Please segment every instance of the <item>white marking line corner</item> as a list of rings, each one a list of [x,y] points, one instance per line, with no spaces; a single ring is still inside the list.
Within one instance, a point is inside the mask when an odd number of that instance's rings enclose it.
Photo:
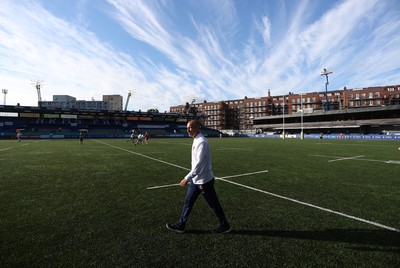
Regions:
[[[358,155],[360,156],[349,157],[345,157],[336,159],[330,160],[327,162],[332,162],[346,160],[350,160],[364,157],[366,155]]]
[[[247,176],[251,175],[265,173],[269,171],[267,170],[262,170],[264,171],[259,171],[250,173],[246,173],[242,174],[228,176],[222,177],[216,177],[216,180],[219,180],[229,178],[239,177],[243,176]],[[147,190],[151,190],[163,188],[178,186],[180,186],[179,182],[174,184],[161,185],[155,186],[154,186],[146,188]]]

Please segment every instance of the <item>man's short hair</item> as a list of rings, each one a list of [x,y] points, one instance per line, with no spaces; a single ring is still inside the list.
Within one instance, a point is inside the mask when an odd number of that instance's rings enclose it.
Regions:
[[[194,120],[196,119],[189,121],[190,124],[193,128],[200,129],[202,128],[202,125],[199,120]]]

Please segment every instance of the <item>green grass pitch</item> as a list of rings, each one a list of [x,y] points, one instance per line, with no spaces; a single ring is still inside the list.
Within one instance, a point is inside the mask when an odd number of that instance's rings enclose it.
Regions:
[[[146,188],[180,183],[190,165],[191,138],[176,139],[151,139],[148,145],[135,146],[122,139],[85,140],[82,146],[78,140],[24,140],[19,143],[14,140],[0,141],[0,266],[5,267],[260,267],[399,267],[400,260],[400,143],[393,141],[260,139],[237,138],[209,139],[215,176],[224,180],[216,180],[217,193],[234,230],[230,234],[214,235],[209,232],[217,226],[217,220],[201,196],[198,200],[189,220],[185,234],[173,233],[165,228],[165,223],[175,223],[179,218],[186,191],[178,186],[150,189]]]

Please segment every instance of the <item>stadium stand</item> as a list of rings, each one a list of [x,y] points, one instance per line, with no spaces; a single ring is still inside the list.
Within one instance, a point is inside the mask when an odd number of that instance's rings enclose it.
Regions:
[[[87,110],[65,109],[67,110],[34,107],[12,106],[0,106],[0,138],[15,138],[17,132],[21,132],[25,138],[78,138],[81,131],[87,132],[88,137],[97,138],[128,138],[133,130],[137,133],[143,134],[147,131],[152,138],[180,137],[187,137],[186,128],[186,124],[189,120],[194,119],[203,120],[204,116],[169,113],[151,113],[120,111]],[[219,137],[220,131],[209,128],[203,128],[204,134],[210,137]]]

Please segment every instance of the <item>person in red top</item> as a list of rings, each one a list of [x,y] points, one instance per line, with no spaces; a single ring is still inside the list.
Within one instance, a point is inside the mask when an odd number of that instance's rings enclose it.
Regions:
[[[144,136],[145,140],[145,143],[148,144],[149,136],[148,132],[146,131]]]

